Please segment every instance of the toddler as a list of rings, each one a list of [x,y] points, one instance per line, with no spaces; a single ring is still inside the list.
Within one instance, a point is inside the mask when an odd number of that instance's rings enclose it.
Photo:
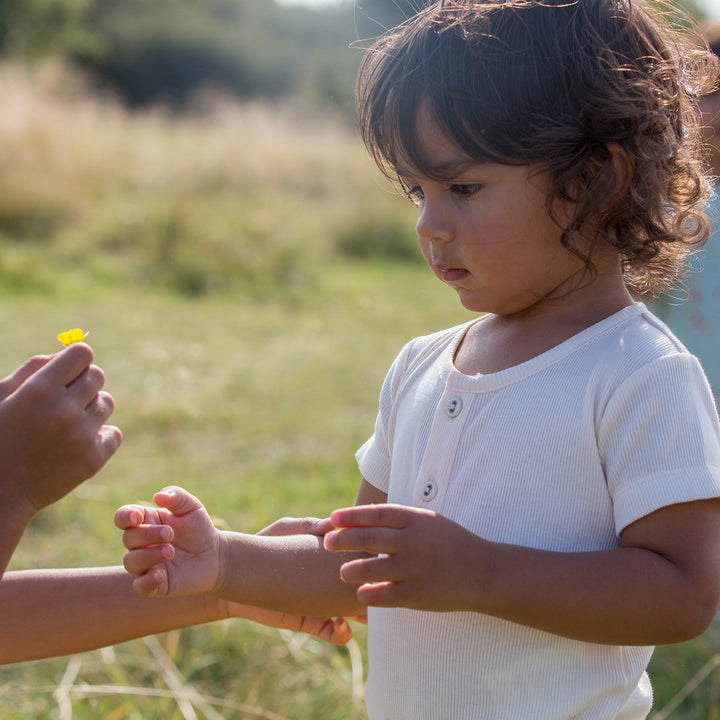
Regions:
[[[382,171],[417,205],[419,246],[433,274],[456,292],[463,306],[481,315],[476,320],[410,341],[394,361],[383,386],[375,432],[357,453],[362,479],[354,507],[334,511],[326,537],[263,538],[215,530],[200,502],[181,488],[169,488],[156,495],[157,510],[125,505],[116,515],[128,551],[124,563],[141,595],[204,593],[266,607],[316,615],[357,614],[368,608],[369,673],[366,698],[370,718],[394,720],[641,720],[653,702],[646,670],[654,644],[679,642],[701,634],[714,617],[720,593],[720,433],[712,396],[699,362],[631,293],[659,294],[673,284],[709,231],[701,208],[709,187],[701,152],[697,98],[716,81],[715,61],[692,32],[673,29],[658,9],[639,0],[451,0],[434,4],[379,40],[368,52],[360,72],[357,97],[363,140]]]

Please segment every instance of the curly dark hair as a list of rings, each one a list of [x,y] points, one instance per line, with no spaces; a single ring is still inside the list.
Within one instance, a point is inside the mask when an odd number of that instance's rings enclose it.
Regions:
[[[619,251],[628,288],[644,295],[665,293],[682,275],[688,259],[708,237],[709,223],[702,209],[711,187],[704,159],[697,97],[712,90],[717,76],[717,61],[692,25],[677,23],[677,9],[662,10],[638,0],[447,0],[435,3],[375,42],[365,55],[358,78],[357,95],[360,126],[364,142],[378,166],[390,179],[403,185],[396,170],[403,158],[428,177],[433,177],[418,140],[419,113],[427,111],[438,128],[473,161],[533,166],[550,177],[549,210],[560,200],[572,201],[575,214],[563,228],[562,244],[584,260],[587,272],[595,272],[591,259],[593,244],[605,242]],[[611,146],[626,153],[632,172],[625,191],[618,193]]]

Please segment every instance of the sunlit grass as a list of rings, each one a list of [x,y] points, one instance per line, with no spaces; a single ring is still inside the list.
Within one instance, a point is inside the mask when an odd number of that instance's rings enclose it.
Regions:
[[[40,662],[25,663],[9,680],[2,679],[2,718],[86,718],[90,719],[139,718],[146,720],[186,720],[190,718],[289,720],[306,717],[321,717],[330,720],[360,720],[365,717],[357,674],[362,674],[362,662],[356,641],[344,649],[332,648],[315,639],[262,628],[252,629],[227,622],[211,626],[176,632],[123,644],[100,651]]]
[[[365,238],[364,256],[413,253],[412,209],[401,205],[372,166],[352,127],[328,118],[302,116],[288,106],[242,105],[210,97],[192,114],[176,118],[159,109],[132,114],[112,102],[97,99],[83,89],[81,80],[54,66],[33,70],[10,65],[0,68],[5,95],[4,114],[0,121],[0,236],[7,247],[1,269],[12,292],[50,290],[54,279],[37,259],[51,258],[54,269],[63,273],[65,287],[82,288],[90,281],[137,287],[164,287],[193,298],[235,290],[261,295],[283,287],[304,289],[330,254],[358,253],[358,227]]]

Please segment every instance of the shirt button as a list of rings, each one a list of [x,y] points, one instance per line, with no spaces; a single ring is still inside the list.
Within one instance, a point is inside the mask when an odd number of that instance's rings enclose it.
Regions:
[[[462,409],[463,404],[461,398],[452,398],[447,402],[446,407],[446,411],[447,415],[451,418],[457,417],[460,413]]]
[[[436,497],[438,490],[437,482],[429,481],[424,484],[423,489],[422,495],[423,501],[428,502],[432,501]]]

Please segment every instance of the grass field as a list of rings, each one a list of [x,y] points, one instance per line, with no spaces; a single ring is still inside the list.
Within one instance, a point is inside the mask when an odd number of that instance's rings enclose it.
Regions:
[[[29,355],[57,350],[56,332],[75,326],[85,328],[118,406],[113,420],[123,428],[124,445],[110,464],[96,477],[36,518],[13,559],[12,568],[116,564],[124,554],[111,518],[118,504],[145,499],[168,482],[183,485],[203,499],[219,525],[254,532],[281,515],[321,515],[352,501],[359,481],[353,453],[372,430],[380,384],[390,362],[407,338],[468,319],[452,292],[430,279],[413,245],[413,210],[387,191],[350,128],[332,120],[301,117],[289,107],[242,107],[207,97],[191,117],[171,118],[160,110],[133,116],[108,99],[95,98],[80,80],[53,66],[33,74],[15,65],[0,68],[7,109],[0,118],[0,322],[4,329],[0,352],[0,371],[9,372]],[[225,621],[81,655],[0,668],[0,720],[36,718],[171,719],[203,718],[287,720],[363,718],[364,627],[349,648],[332,648],[319,641],[237,621]],[[658,650],[651,668],[660,712],[696,677],[698,684],[668,717],[678,720],[707,720],[718,716],[719,675],[713,663],[720,648],[720,628],[714,627],[699,640]]]

